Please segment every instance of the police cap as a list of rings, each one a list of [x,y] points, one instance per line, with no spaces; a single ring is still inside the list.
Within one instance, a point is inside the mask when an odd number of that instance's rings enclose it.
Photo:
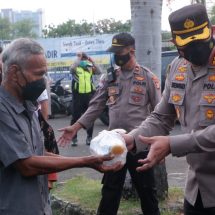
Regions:
[[[126,33],[121,33],[114,35],[112,39],[112,43],[111,47],[110,47],[106,50],[109,52],[115,52],[113,53],[120,51],[124,48],[128,46],[135,45],[135,39],[130,35],[132,34]]]
[[[211,25],[207,15],[206,8],[201,4],[196,4],[192,5],[186,6],[170,14],[169,19],[169,21],[172,33],[173,38],[177,46],[180,47],[184,46],[194,41],[199,40],[207,40],[211,35]]]

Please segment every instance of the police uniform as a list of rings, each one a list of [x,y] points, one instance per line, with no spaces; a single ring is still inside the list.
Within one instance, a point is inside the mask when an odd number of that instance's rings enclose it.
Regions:
[[[107,104],[109,108],[109,115],[110,121],[109,126],[109,130],[118,128],[122,128],[129,132],[137,126],[148,116],[160,99],[160,83],[156,76],[147,69],[136,65],[134,69],[129,71],[118,69],[116,72],[117,79],[113,82],[109,83],[106,77],[100,81],[99,88],[90,102],[88,110],[85,113],[78,121],[81,124],[86,128],[89,128],[106,106]],[[146,157],[147,152],[142,152],[134,156],[129,152],[127,156],[127,162],[123,169],[114,173],[105,173],[103,178],[102,199],[98,210],[98,214],[116,215],[120,202],[121,194],[125,178],[127,169],[129,169],[130,174],[141,200],[141,206],[145,213],[143,214],[152,215],[159,214],[158,203],[156,197],[153,170],[140,173],[136,173],[137,161],[140,158]]]
[[[173,126],[177,117],[185,134],[174,136],[170,136],[170,145],[172,155],[180,157],[185,155],[189,166],[188,174],[185,193],[185,214],[187,214],[186,208],[188,204],[188,208],[192,211],[192,206],[197,208],[201,206],[207,209],[202,213],[200,209],[198,214],[210,214],[215,214],[215,188],[214,184],[215,180],[215,91],[215,48],[212,48],[207,65],[195,66],[182,57],[177,58],[171,63],[169,73],[166,81],[165,88],[161,101],[156,107],[154,112],[136,129],[131,132],[136,140],[136,148],[137,152],[144,150],[146,146],[138,141],[138,135],[153,136],[167,135]],[[201,5],[192,5],[181,9],[170,15],[170,24],[177,47],[184,46],[194,41],[205,40],[211,37],[210,27],[205,8]],[[193,211],[188,214],[197,214]],[[214,41],[212,40],[213,45],[214,47]]]

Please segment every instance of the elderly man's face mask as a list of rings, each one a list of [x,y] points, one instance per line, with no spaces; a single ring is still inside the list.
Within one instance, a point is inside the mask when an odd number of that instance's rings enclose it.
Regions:
[[[214,43],[212,39],[208,41],[196,41],[189,44],[186,47],[182,48],[178,48],[179,54],[191,63],[198,66],[202,66],[207,65],[211,51],[214,46]]]
[[[35,102],[42,93],[46,88],[45,78],[44,80],[44,78],[34,81],[29,82],[25,76],[23,72],[21,72],[22,75],[26,82],[26,84],[25,86],[21,86],[20,84],[21,89],[22,87],[22,92],[23,98],[24,100],[28,100],[34,102]]]

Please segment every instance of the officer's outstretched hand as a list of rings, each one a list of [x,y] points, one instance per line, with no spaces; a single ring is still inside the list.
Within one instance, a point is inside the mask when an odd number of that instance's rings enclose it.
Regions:
[[[111,155],[100,156],[96,156],[94,155],[89,157],[91,158],[90,161],[88,163],[87,167],[89,167],[96,170],[100,172],[111,172],[109,171],[114,172],[120,170],[124,165],[121,164],[121,162],[117,162],[111,165],[106,165],[102,162],[111,160],[115,157]]]
[[[80,123],[77,122],[75,123],[71,126],[69,126],[64,128],[58,129],[59,132],[63,132],[57,141],[59,146],[65,147],[67,145],[71,143],[69,142],[71,142],[73,138],[82,127]]]
[[[150,149],[148,155],[146,159],[140,159],[138,162],[143,165],[139,167],[138,166],[137,171],[143,171],[151,168],[156,164],[160,163],[169,153],[170,155],[170,144],[169,137],[167,136],[163,136],[145,137],[140,135],[139,138],[141,142],[150,146]]]

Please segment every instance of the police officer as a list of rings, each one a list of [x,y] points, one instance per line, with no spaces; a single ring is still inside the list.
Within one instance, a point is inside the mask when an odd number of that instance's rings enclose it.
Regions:
[[[148,169],[158,162],[170,153],[174,156],[186,156],[189,168],[185,193],[184,208],[185,215],[215,215],[215,188],[214,184],[215,180],[215,43],[210,22],[207,15],[206,9],[203,5],[197,4],[184,7],[172,13],[169,17],[173,40],[178,50],[180,57],[174,60],[171,64],[165,87],[161,101],[156,107],[154,112],[136,129],[131,132],[130,136],[125,135],[128,148],[138,152],[144,150],[147,144],[151,146],[147,159],[141,160],[142,166],[136,170],[140,171]],[[168,135],[171,129],[174,125],[174,121],[177,117],[185,134],[174,136],[157,136],[160,135]],[[133,143],[132,135],[135,140],[136,144]]]
[[[73,76],[72,86],[73,98],[73,111],[72,116],[71,125],[74,124],[87,109],[89,104],[89,102],[93,95],[95,91],[95,87],[93,83],[93,75],[96,74],[96,75],[101,74],[101,70],[100,69],[94,62],[94,61],[83,52],[79,52],[77,55],[78,58],[76,62],[72,65],[70,70]],[[87,129],[87,135],[86,144],[89,145],[91,141],[93,133],[93,123],[91,127]],[[77,135],[75,135],[72,142],[72,146],[77,146]]]
[[[122,128],[129,132],[133,129],[143,120],[148,116],[160,99],[160,86],[159,81],[155,75],[146,68],[141,66],[136,62],[135,53],[135,40],[129,33],[121,33],[114,36],[112,40],[112,46],[107,50],[114,53],[115,64],[119,66],[119,69],[115,71],[116,78],[106,78],[100,81],[99,88],[91,101],[87,110],[83,116],[71,127],[67,127],[66,129],[60,129],[64,132],[59,141],[63,145],[67,143],[81,128],[89,128],[104,109],[107,104],[109,108],[109,117],[110,121],[109,125],[109,129]],[[138,174],[135,170],[138,165],[137,160],[141,157],[146,157],[147,152],[142,152],[134,156],[128,152],[126,164],[122,170],[104,175],[103,180],[102,197],[97,214],[104,215],[116,215],[119,205],[124,182],[127,170],[128,169],[141,201],[141,207],[144,215],[158,215],[159,214],[158,202],[156,196],[153,169]]]

